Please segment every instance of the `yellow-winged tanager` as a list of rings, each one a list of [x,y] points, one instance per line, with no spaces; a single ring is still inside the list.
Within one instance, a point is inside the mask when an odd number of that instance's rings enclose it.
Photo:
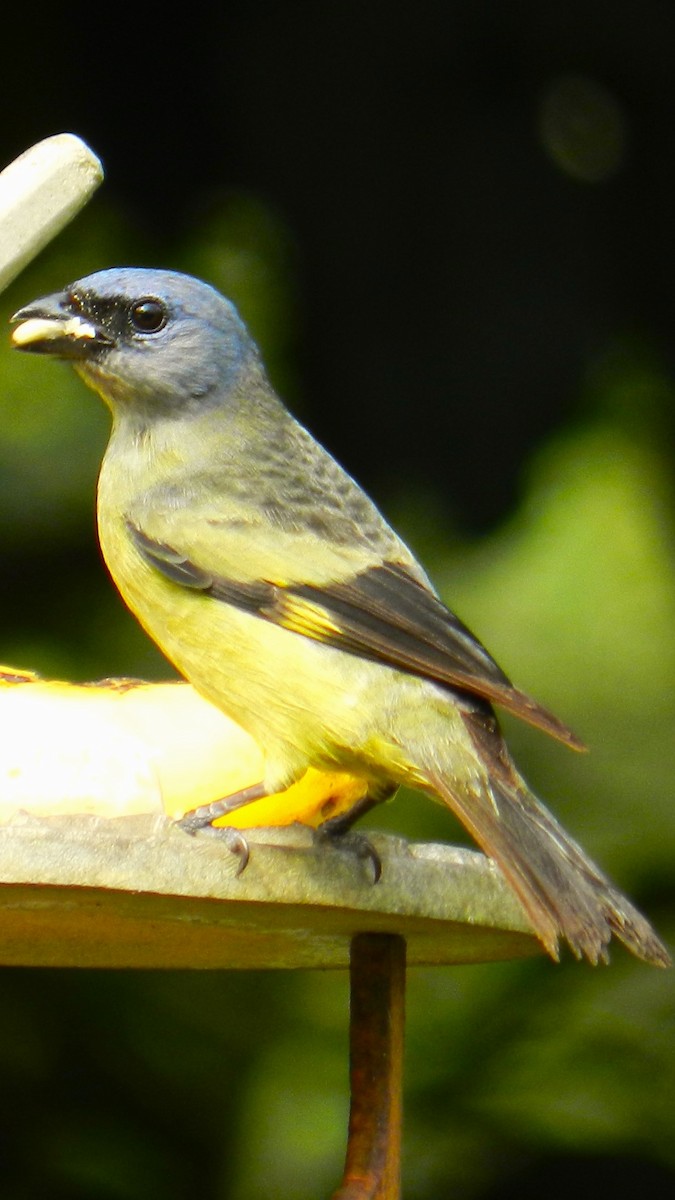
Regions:
[[[103,555],[123,598],[163,651],[195,688],[242,725],[265,752],[266,774],[259,786],[198,814],[192,828],[223,811],[290,785],[310,766],[349,771],[368,780],[370,801],[381,799],[403,783],[446,803],[499,866],[519,897],[548,953],[557,958],[559,936],[592,962],[604,959],[612,933],[644,960],[665,966],[669,956],[648,923],[574,843],[529,789],[510,758],[491,706],[494,702],[573,747],[580,744],[559,720],[515,688],[473,634],[442,604],[418,563],[354,481],[287,411],[271,388],[252,340],[231,302],[201,281],[165,270],[120,268],[95,273],[15,314],[17,347],[67,358],[111,409],[114,424],[98,482],[98,527]]]

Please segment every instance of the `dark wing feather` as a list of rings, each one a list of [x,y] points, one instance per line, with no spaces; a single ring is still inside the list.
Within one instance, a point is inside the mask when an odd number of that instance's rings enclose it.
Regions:
[[[583,749],[583,743],[556,717],[516,688],[474,635],[434,594],[399,564],[383,564],[360,573],[345,582],[319,588],[309,585],[290,587],[281,599],[282,606],[288,597],[296,596],[319,605],[329,613],[339,627],[336,643],[350,651],[412,673],[471,692],[502,706],[575,749]]]
[[[482,697],[503,707],[575,749],[583,749],[583,743],[551,713],[516,688],[470,631],[433,593],[401,564],[385,563],[364,570],[344,581],[319,585],[299,584],[282,585],[271,581],[242,581],[211,575],[166,544],[154,541],[129,522],[128,529],[142,555],[174,583],[196,589],[290,630],[354,654]]]

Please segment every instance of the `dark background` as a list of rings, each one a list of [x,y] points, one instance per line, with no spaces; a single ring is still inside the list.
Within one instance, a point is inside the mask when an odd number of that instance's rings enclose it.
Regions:
[[[9,12],[3,16],[1,164],[46,135],[68,129],[86,138],[105,163],[107,183],[86,211],[2,297],[3,318],[33,297],[101,267],[129,263],[190,269],[234,296],[259,339],[272,376],[293,408],[386,509],[435,573],[442,590],[515,676],[579,728],[594,750],[583,764],[514,729],[519,758],[577,836],[642,904],[665,934],[672,925],[675,848],[673,717],[675,579],[672,554],[675,7],[654,1],[611,3],[298,3],[188,8],[174,21],[166,9]],[[346,981],[338,977],[108,974],[4,970],[0,978],[0,1183],[12,1197],[315,1197],[338,1180],[346,1122]],[[611,971],[543,963],[417,973],[411,983],[405,1193],[408,1197],[550,1195],[604,1187],[626,1197],[673,1194],[675,1031],[672,976],[642,968],[617,950]],[[92,525],[93,489],[108,419],[66,369],[2,350],[0,365],[0,659],[67,678],[169,673],[117,601],[99,562]],[[414,836],[458,837],[449,818],[414,801],[384,818]]]

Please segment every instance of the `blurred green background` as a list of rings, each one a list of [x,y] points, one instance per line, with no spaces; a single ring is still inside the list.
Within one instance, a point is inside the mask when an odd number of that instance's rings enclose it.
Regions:
[[[568,721],[592,747],[582,759],[509,722],[509,737],[522,767],[568,828],[645,910],[666,939],[675,940],[675,561],[673,549],[675,98],[675,9],[660,3],[447,3],[310,5],[290,0],[279,5],[221,5],[191,21],[156,12],[88,12],[74,33],[61,10],[42,13],[27,37],[25,12],[5,13],[0,163],[50,133],[68,129],[85,136],[106,163],[107,183],[87,210],[0,299],[2,315],[82,274],[113,264],[161,265],[198,273],[234,298],[261,344],[273,379],[293,409],[367,487],[429,567],[442,593],[515,679]],[[62,972],[3,969],[0,975],[0,1189],[10,1199],[308,1200],[327,1195],[340,1177],[347,1119],[347,981],[344,976]],[[675,1180],[675,990],[672,973],[648,970],[617,949],[610,970],[546,961],[410,973],[404,1187],[409,1200],[558,1196],[609,1189],[620,1197],[672,1197]],[[118,674],[165,678],[170,670],[121,606],[98,557],[93,518],[96,470],[107,438],[107,415],[65,365],[13,354],[3,339],[0,356],[0,661],[75,680]],[[411,794],[373,815],[369,822],[420,838],[463,839],[449,815]]]

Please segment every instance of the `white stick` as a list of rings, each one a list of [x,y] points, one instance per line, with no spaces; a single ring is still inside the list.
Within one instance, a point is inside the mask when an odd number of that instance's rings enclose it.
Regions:
[[[58,234],[87,202],[103,179],[103,170],[99,160],[81,139],[71,134],[60,134],[46,139],[32,147],[0,173],[0,291],[4,288],[43,247]]]

